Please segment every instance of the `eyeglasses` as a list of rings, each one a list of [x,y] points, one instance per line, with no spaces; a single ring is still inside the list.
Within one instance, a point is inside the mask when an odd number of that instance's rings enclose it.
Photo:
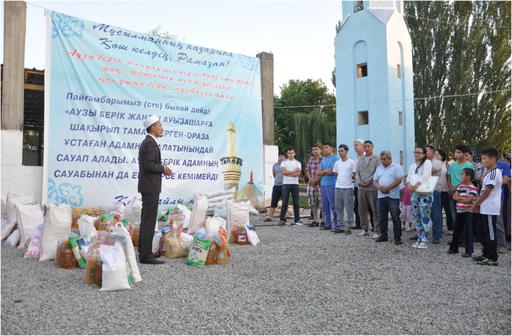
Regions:
[[[419,151],[415,151],[414,154],[424,154],[424,153]]]

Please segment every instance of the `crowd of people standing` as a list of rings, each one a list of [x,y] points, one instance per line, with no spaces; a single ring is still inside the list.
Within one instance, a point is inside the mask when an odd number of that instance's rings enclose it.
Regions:
[[[507,254],[507,242],[510,238],[510,154],[505,152],[501,161],[495,148],[485,149],[479,154],[462,143],[453,149],[453,162],[449,162],[446,152],[431,145],[414,148],[414,160],[404,177],[402,166],[394,162],[390,151],[385,150],[376,155],[372,141],[359,139],[353,142],[355,160],[349,158],[350,148],[345,144],[339,145],[337,149],[330,143],[312,146],[311,155],[306,165],[307,197],[311,212],[311,221],[307,226],[335,233],[349,235],[355,230],[360,230],[357,236],[369,236],[377,242],[388,242],[388,217],[393,223],[393,241],[395,245],[402,245],[402,231],[417,231],[412,248],[427,249],[429,243],[440,244],[444,234],[452,235],[448,250],[448,254],[457,254],[460,246],[464,246],[463,257],[472,257],[474,253],[474,241],[478,241],[483,245],[482,255],[472,258],[481,265],[498,266],[498,254]],[[302,171],[302,164],[295,159],[295,149],[290,147],[284,152],[280,152],[278,162],[273,166],[274,184],[270,208],[264,221],[270,221],[280,199],[282,203],[278,225],[285,225],[290,193],[292,197],[294,219],[289,225],[304,226],[299,216],[299,177]],[[443,230],[443,209],[445,214],[446,231]]]

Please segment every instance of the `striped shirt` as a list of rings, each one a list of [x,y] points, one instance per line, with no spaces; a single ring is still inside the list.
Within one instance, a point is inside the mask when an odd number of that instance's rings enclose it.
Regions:
[[[476,187],[472,184],[467,185],[463,184],[461,184],[457,186],[456,191],[457,195],[461,197],[468,198],[471,196],[475,197],[478,195],[478,191]],[[468,212],[472,212],[472,204],[470,203],[462,203],[457,201],[456,203],[456,207],[457,213]]]

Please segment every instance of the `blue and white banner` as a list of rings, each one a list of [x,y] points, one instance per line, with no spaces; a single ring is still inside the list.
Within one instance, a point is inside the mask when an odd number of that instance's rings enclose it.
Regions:
[[[153,114],[159,116],[164,128],[164,136],[159,139],[163,163],[171,166],[173,175],[162,180],[161,206],[190,202],[194,193],[219,190],[240,183],[240,187],[248,182],[252,170],[256,186],[263,184],[263,156],[261,106],[260,65],[258,58],[246,56],[135,32],[101,23],[92,22],[55,12],[49,12],[45,115],[45,184],[43,198],[49,202],[66,203],[73,207],[111,206],[115,200],[127,201],[137,194],[138,168],[138,147],[146,135],[142,120]]]

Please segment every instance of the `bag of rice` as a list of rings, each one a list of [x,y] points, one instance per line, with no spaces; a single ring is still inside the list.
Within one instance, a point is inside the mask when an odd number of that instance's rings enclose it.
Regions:
[[[9,191],[7,195],[6,201],[7,223],[6,225],[2,227],[1,240],[7,239],[11,233],[13,231],[17,221],[16,204],[25,205],[36,204],[35,198],[33,194],[27,195],[16,194]]]
[[[44,222],[44,216],[40,206],[38,205],[30,205],[16,204],[17,226],[20,231],[21,238],[20,239],[19,248],[23,249],[30,238],[33,229]]]
[[[47,222],[43,228],[40,261],[53,260],[55,257],[57,250],[58,241],[63,241],[67,240],[71,232],[71,208],[66,204],[62,204],[58,206],[50,204],[48,209]]]
[[[116,242],[113,246],[101,245],[100,252],[102,264],[102,284],[101,291],[107,291],[129,289],[131,288],[128,282],[128,277],[125,253],[120,243]]]
[[[205,265],[206,260],[211,243],[211,240],[204,240],[197,238],[199,237],[195,237],[187,259],[187,265],[196,266]]]

